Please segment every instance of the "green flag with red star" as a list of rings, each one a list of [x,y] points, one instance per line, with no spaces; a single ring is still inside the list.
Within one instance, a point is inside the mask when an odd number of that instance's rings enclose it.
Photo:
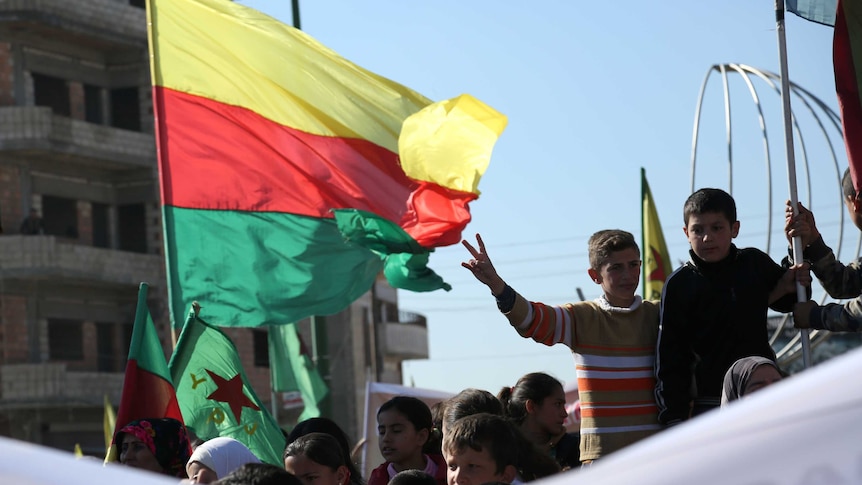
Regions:
[[[262,461],[283,467],[282,452],[286,443],[282,431],[250,386],[234,344],[221,330],[205,322],[190,312],[168,365],[186,427],[198,437],[205,440],[220,436],[231,437],[243,443]]]

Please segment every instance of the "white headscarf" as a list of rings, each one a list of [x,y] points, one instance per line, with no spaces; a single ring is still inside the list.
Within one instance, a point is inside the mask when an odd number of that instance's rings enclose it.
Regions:
[[[242,443],[232,438],[224,437],[216,437],[203,443],[196,448],[189,459],[188,464],[196,461],[210,469],[216,473],[218,479],[222,478],[241,466],[247,463],[260,463],[260,460]]]

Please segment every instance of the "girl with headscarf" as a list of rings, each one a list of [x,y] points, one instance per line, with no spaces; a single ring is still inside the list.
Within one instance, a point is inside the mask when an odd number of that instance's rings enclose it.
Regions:
[[[247,463],[260,463],[259,459],[242,443],[232,438],[226,437],[216,437],[201,444],[194,450],[186,466],[186,472],[192,483],[210,483],[216,480],[223,478],[239,467]]]
[[[186,430],[183,424],[175,419],[167,418],[134,420],[123,427],[115,434],[114,442],[119,451],[119,463],[132,467],[181,478],[186,478],[185,466],[191,454],[190,444]]]
[[[742,358],[733,363],[725,374],[721,399],[721,407],[725,406],[730,402],[752,393],[782,379],[784,375],[775,362],[770,359],[758,356],[751,356]]]

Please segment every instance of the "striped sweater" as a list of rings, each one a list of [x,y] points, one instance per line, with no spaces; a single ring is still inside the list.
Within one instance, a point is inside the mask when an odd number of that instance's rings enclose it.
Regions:
[[[562,343],[571,349],[575,359],[581,409],[581,460],[594,460],[648,436],[660,429],[654,395],[655,380],[653,371],[659,319],[659,302],[643,301],[638,296],[631,308],[612,307],[603,297],[593,301],[554,306],[529,301],[516,293],[514,305],[505,315],[520,335],[549,346]]]

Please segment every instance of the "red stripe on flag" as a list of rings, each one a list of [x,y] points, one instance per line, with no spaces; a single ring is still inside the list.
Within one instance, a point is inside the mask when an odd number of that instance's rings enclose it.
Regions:
[[[122,396],[116,419],[116,431],[132,421],[147,418],[173,418],[183,423],[183,419],[172,383],[159,376],[139,367],[136,360],[128,360],[126,368]]]
[[[163,204],[182,208],[280,212],[314,217],[333,218],[330,209],[347,208],[366,210],[395,222],[399,222],[406,211],[406,200],[419,183],[409,179],[402,171],[396,154],[365,140],[313,135],[271,121],[248,109],[226,105],[211,99],[156,86],[154,92],[159,120],[159,159],[162,176]]]

